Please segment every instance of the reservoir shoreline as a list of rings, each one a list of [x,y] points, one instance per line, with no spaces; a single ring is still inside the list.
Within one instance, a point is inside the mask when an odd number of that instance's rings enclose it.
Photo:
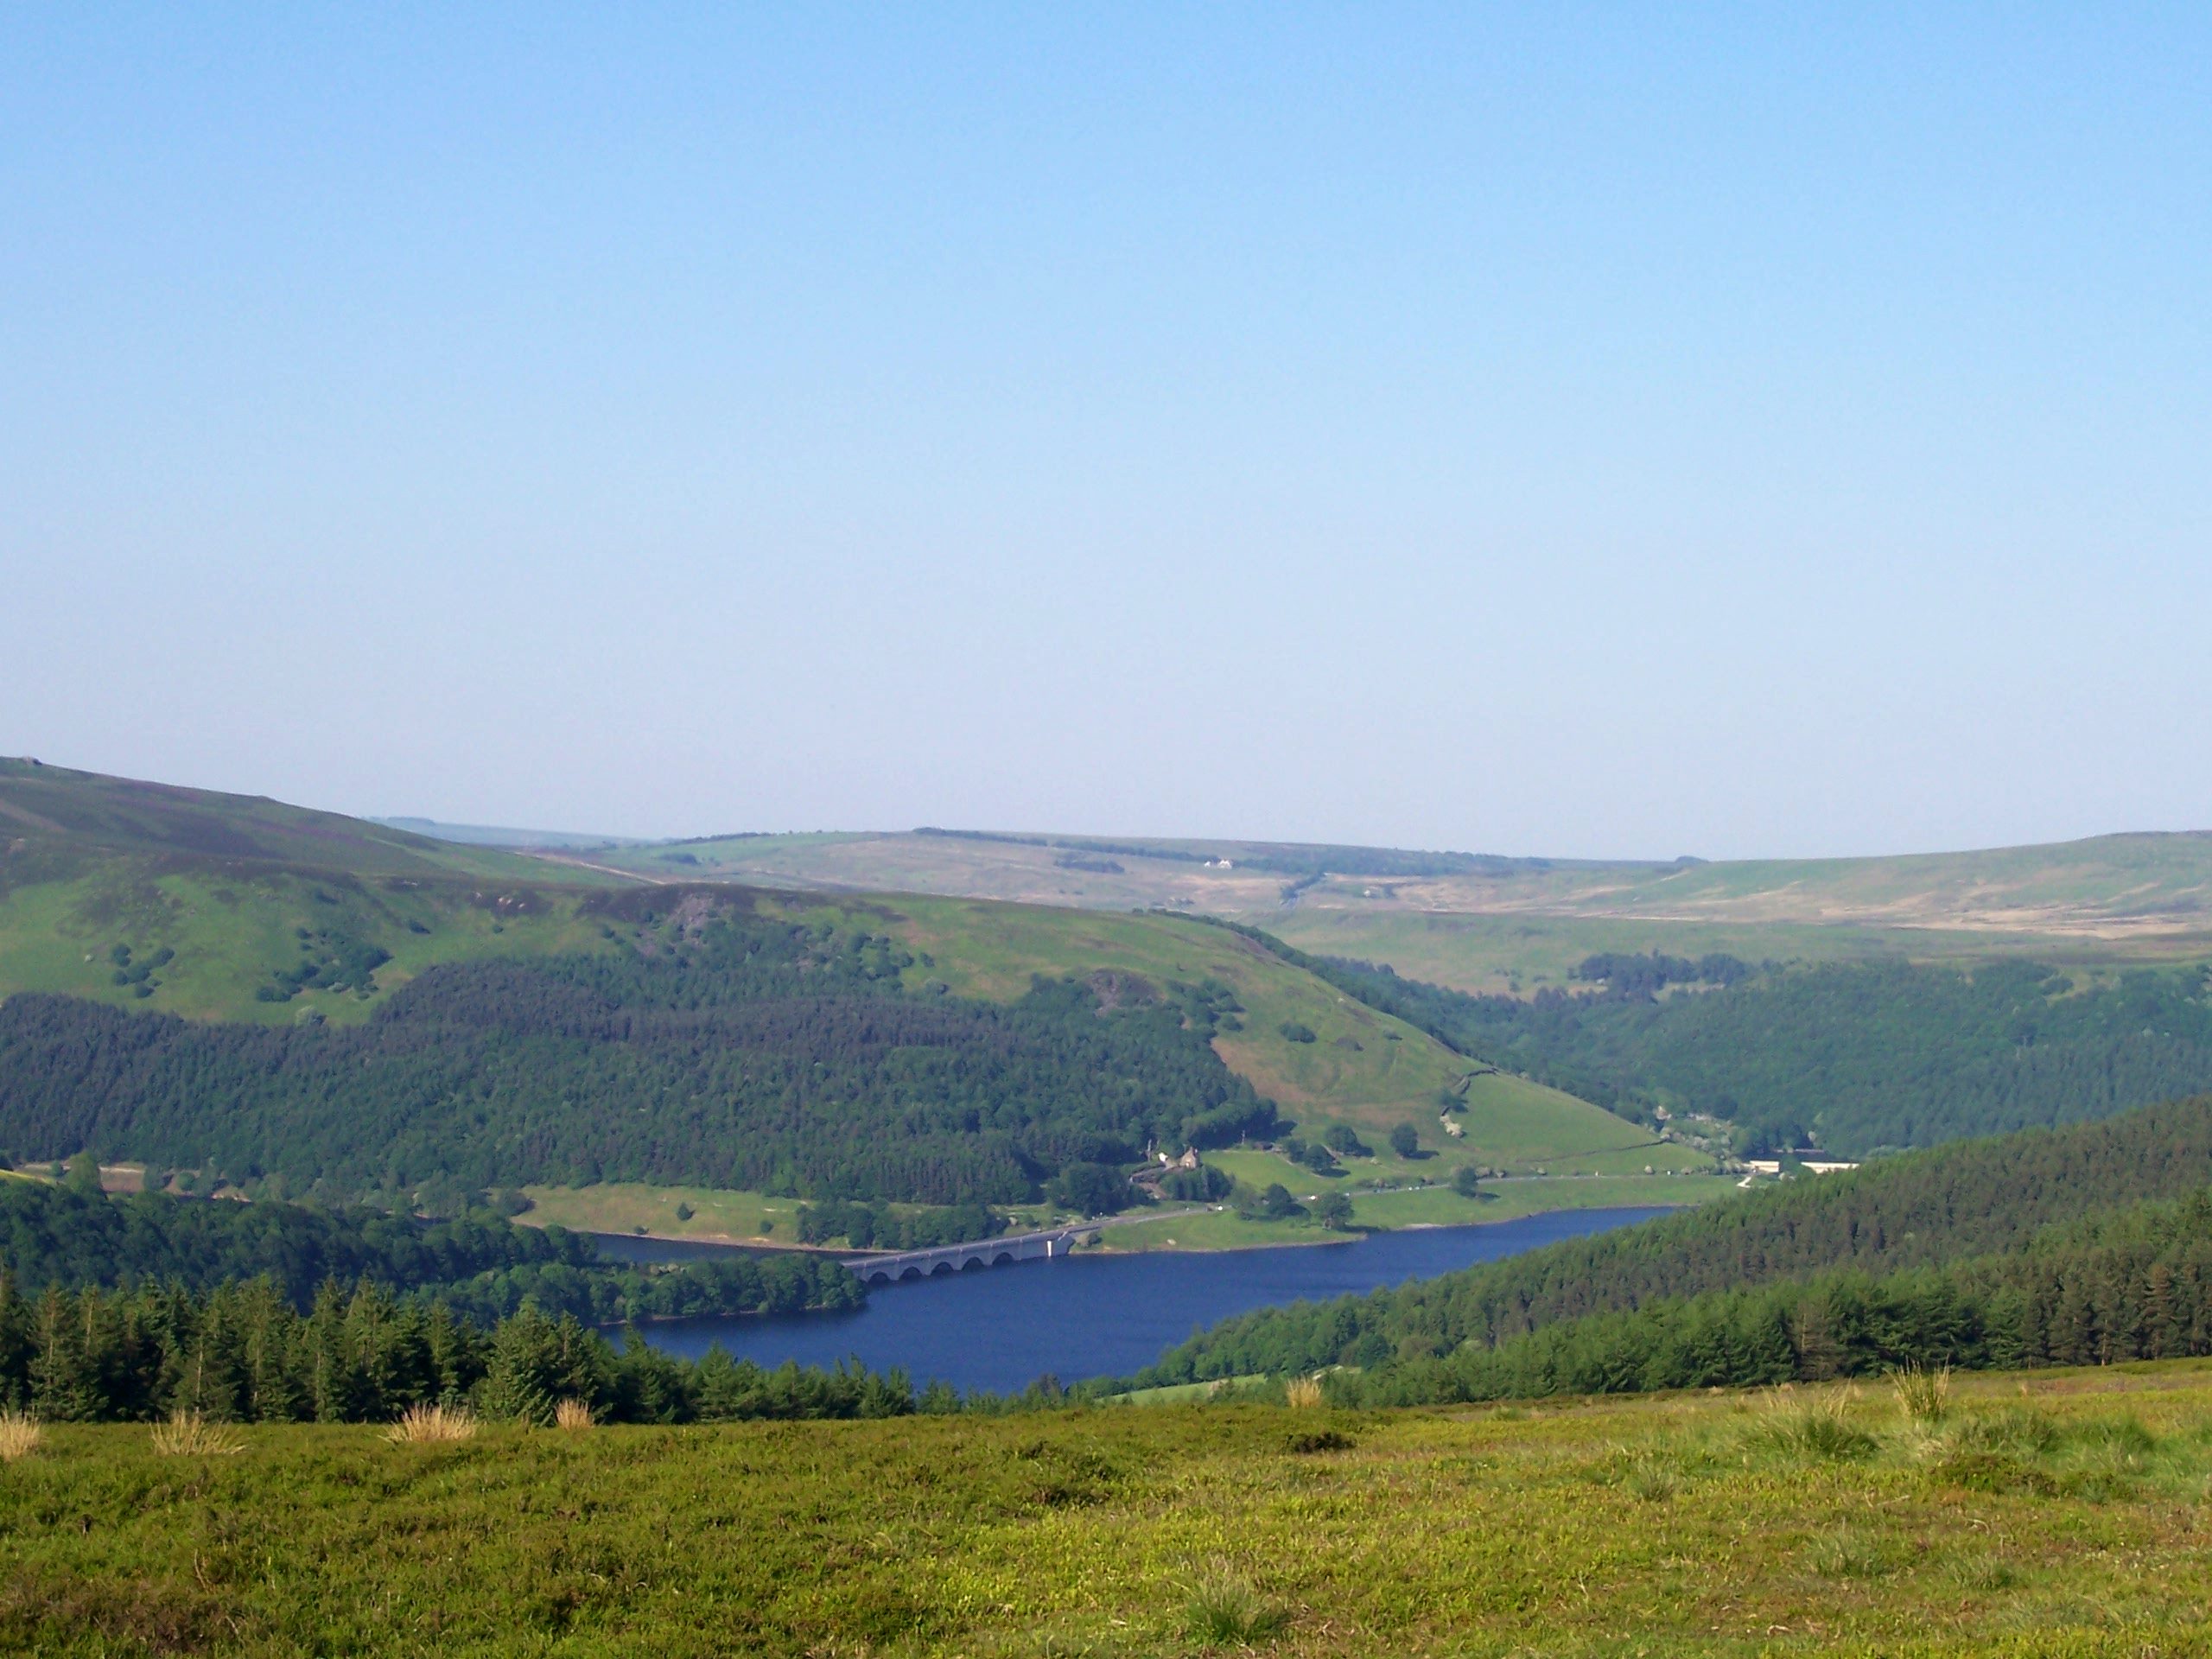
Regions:
[[[787,1361],[826,1368],[852,1359],[874,1370],[902,1370],[918,1383],[940,1380],[964,1391],[1017,1392],[1046,1374],[1067,1381],[1135,1373],[1198,1330],[1261,1307],[1357,1294],[1520,1254],[1560,1240],[1615,1230],[1669,1213],[1669,1206],[1555,1211],[1493,1223],[1402,1229],[1330,1241],[1335,1249],[1277,1244],[1232,1250],[1081,1253],[878,1287],[855,1311],[666,1320],[639,1328],[646,1342],[670,1353],[694,1359],[717,1344],[735,1357],[772,1368]],[[639,1262],[709,1259],[748,1247],[613,1235],[598,1237],[609,1259]]]

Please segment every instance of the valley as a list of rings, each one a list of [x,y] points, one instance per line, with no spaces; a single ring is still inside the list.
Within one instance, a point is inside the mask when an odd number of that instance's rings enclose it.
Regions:
[[[1038,982],[1066,983],[1106,1014],[1163,1008],[1186,994],[1211,996],[1205,1062],[1316,1141],[1334,1130],[1366,1147],[1325,1181],[1352,1192],[1355,1227],[1479,1218],[1486,1206],[1450,1191],[1461,1166],[1508,1175],[1607,1176],[1606,1202],[1636,1202],[1647,1178],[1672,1195],[1706,1188],[1671,1184],[1713,1160],[1568,1094],[1468,1060],[1422,1030],[1365,1004],[1257,941],[1170,913],[1128,914],[917,894],[776,892],[715,881],[652,882],[264,802],[13,762],[0,767],[0,808],[22,831],[0,864],[0,989],[19,1028],[0,1050],[22,1067],[4,1150],[17,1160],[67,1158],[91,1134],[101,1156],[192,1172],[203,1190],[365,1194],[436,1211],[477,1186],[526,1188],[544,1220],[588,1217],[604,1231],[687,1231],[675,1207],[693,1209],[692,1230],[769,1242],[799,1197],[713,1181],[727,1158],[692,1159],[668,1145],[626,1169],[588,1106],[549,1134],[569,1152],[542,1154],[459,1153],[439,1115],[385,1119],[440,1070],[453,1040],[423,1023],[474,969],[495,962],[528,969],[493,996],[538,998],[544,978],[679,999],[716,927],[774,947],[802,976],[810,961],[839,962],[850,993],[923,1009],[1031,1007]],[[180,1094],[147,1117],[111,1101],[98,1119],[29,1110],[30,1076],[60,1061],[65,1001],[48,1001],[42,1037],[20,1024],[41,995],[149,1019],[177,1055],[143,1076],[206,1077],[264,1051],[295,1068],[368,1063],[343,1088],[381,1090],[392,1107],[342,1121],[324,1104],[338,1074],[299,1093],[254,1082],[265,1103],[192,1126],[197,1106]],[[608,1088],[593,1077],[628,1046],[575,1055],[575,1084],[551,1084],[536,1070],[524,1090]],[[1274,1242],[1311,1217],[1206,1230],[1208,1244]],[[1014,1225],[1040,1211],[996,1179],[972,1190]],[[900,1185],[861,1196],[941,1205],[962,1186]],[[468,1043],[513,1041],[504,1013]],[[600,1178],[582,1188],[563,1173],[587,1161]],[[1416,1134],[1410,1157],[1390,1147],[1393,1129]],[[222,1033],[262,1027],[262,1049]],[[1130,1246],[1166,1236],[1136,1228]],[[1293,1185],[1313,1173],[1280,1163]]]
[[[0,1659],[2212,1659],[2212,8],[1464,6],[11,6],[0,31]]]
[[[1953,874],[1727,872],[1655,899],[1644,877],[1581,867],[1444,871],[1351,879],[1242,844],[1213,860],[1279,861],[1274,910],[1122,909],[830,881],[868,838],[816,838],[810,872],[642,865],[664,849],[462,846],[269,803],[0,767],[13,836],[0,877],[0,1501],[22,1545],[0,1640],[49,1651],[274,1651],[311,1633],[360,1651],[599,1642],[668,1651],[788,1650],[1083,1651],[1516,1652],[1534,1620],[1556,1649],[1863,1652],[2132,1652],[2196,1605],[2187,1560],[2212,1408],[2212,999],[2183,928],[2090,925],[2125,906],[2110,869],[2054,898],[2057,857],[2015,877],[2039,931],[1967,905],[1899,922]],[[1093,1243],[1067,1258],[868,1289],[837,1258],[855,1248],[920,1248],[1104,1215]],[[1414,886],[1492,910],[1361,915],[1335,888],[1353,879]],[[534,1586],[472,1591],[449,1568],[464,1548]],[[2187,845],[2152,880],[2168,920],[2190,902]],[[1825,882],[1845,919],[1808,919],[1777,894]],[[1866,1155],[1838,1174],[1788,1175],[1816,1145]],[[1773,1145],[1781,1178],[1746,1177],[1740,1154]],[[654,1537],[682,1540],[681,1572],[652,1570]],[[183,1503],[221,1506],[219,1536],[188,1521]],[[1053,855],[1132,863],[1126,842]]]

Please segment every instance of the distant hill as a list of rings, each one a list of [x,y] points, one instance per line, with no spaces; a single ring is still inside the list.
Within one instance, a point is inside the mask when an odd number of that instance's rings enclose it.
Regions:
[[[1858,960],[1882,957],[1964,961],[2019,955],[2063,964],[2187,959],[2212,953],[2212,833],[2121,834],[2039,847],[1837,860],[1586,861],[1269,842],[924,830],[906,833],[734,836],[624,849],[593,861],[654,880],[718,877],[830,890],[904,891],[1102,909],[1169,908],[1249,919],[1308,951],[1392,963],[1401,973],[1471,990],[1520,992],[1565,982],[1571,966],[1593,952],[1661,950],[1692,956],[1722,950],[1748,959]]]
[[[392,826],[270,800],[75,771],[27,759],[0,759],[0,883],[13,887],[68,874],[128,856],[159,871],[245,871],[270,865],[368,877],[526,876],[541,883],[561,876],[502,855],[470,851]]]
[[[429,839],[462,844],[520,849],[550,849],[575,850],[624,849],[654,844],[639,838],[493,826],[450,823],[423,817],[391,817],[373,818],[367,821]]]

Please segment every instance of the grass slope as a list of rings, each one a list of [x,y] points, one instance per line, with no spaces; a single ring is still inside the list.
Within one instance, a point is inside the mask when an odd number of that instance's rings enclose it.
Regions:
[[[1337,1122],[1353,1128],[1380,1151],[1375,1173],[1405,1173],[1382,1142],[1394,1124],[1414,1123],[1425,1154],[1417,1172],[1445,1177],[1463,1160],[1517,1171],[1543,1167],[1572,1173],[1651,1141],[1643,1129],[1575,1098],[1510,1076],[1484,1074],[1466,1085],[1464,1141],[1445,1136],[1438,1119],[1437,1091],[1457,1087],[1473,1068],[1423,1033],[1359,1002],[1241,936],[1171,916],[1104,914],[904,895],[879,901],[868,914],[931,962],[909,969],[910,980],[941,979],[957,994],[998,998],[1017,995],[1034,974],[1058,975],[1108,969],[1190,983],[1210,976],[1232,987],[1244,1007],[1243,1031],[1217,1038],[1216,1047],[1230,1067],[1277,1101],[1310,1139]],[[1285,1037],[1286,1025],[1313,1033],[1310,1043]]]
[[[620,881],[488,849],[454,846],[368,822],[262,799],[117,779],[18,760],[0,760],[0,992],[49,991],[197,1018],[285,1022],[311,1012],[341,1021],[363,1018],[372,1002],[434,963],[481,955],[587,949],[599,942],[598,924],[580,919],[578,907],[592,890]],[[313,953],[363,945],[388,954],[370,992],[311,993],[287,1003],[257,1002],[254,991],[302,959],[303,943]],[[164,948],[175,955],[139,985],[117,984],[118,946],[143,963]]]
[[[364,820],[270,800],[75,771],[21,759],[0,759],[0,836],[6,836],[7,861],[0,870],[52,872],[128,854],[186,865],[232,868],[257,864],[351,874],[357,876],[454,876],[561,880],[564,877],[499,851],[463,847]]]
[[[831,1654],[1143,1656],[1251,1649],[1288,1656],[1595,1655],[2171,1656],[2206,1653],[2212,1560],[2202,1548],[2202,1495],[2212,1475],[2212,1367],[2187,1361],[2089,1372],[1960,1379],[1942,1421],[1915,1421],[1884,1389],[1832,1400],[1720,1394],[1516,1408],[1361,1414],[1176,1404],[1003,1418],[483,1433],[454,1446],[388,1446],[372,1427],[238,1428],[232,1455],[162,1456],[144,1427],[49,1427],[41,1447],[0,1471],[0,1647],[44,1653]]]
[[[1465,1198],[1446,1185],[1377,1192],[1347,1188],[1353,1207],[1353,1230],[1391,1230],[1403,1228],[1490,1224],[1557,1211],[1696,1205],[1726,1197],[1734,1190],[1732,1178],[1683,1172],[1679,1174],[1529,1178],[1486,1184],[1476,1198]],[[1141,1221],[1106,1229],[1098,1247],[1107,1252],[1229,1249],[1342,1242],[1346,1233],[1328,1230],[1309,1216],[1282,1221],[1246,1220],[1228,1208]],[[1276,1176],[1300,1199],[1318,1196],[1336,1184],[1318,1182],[1308,1173]]]
[[[2031,933],[1891,927],[1857,922],[1681,921],[1497,912],[1413,912],[1398,906],[1301,906],[1249,920],[1307,953],[1390,964],[1402,976],[1478,994],[1526,995],[1544,988],[1586,989],[1572,977],[1574,968],[1592,955],[1661,953],[1694,957],[1722,952],[1748,962],[1856,963],[1899,960],[1967,963],[2015,957],[2088,966],[2136,958],[2112,944]]]

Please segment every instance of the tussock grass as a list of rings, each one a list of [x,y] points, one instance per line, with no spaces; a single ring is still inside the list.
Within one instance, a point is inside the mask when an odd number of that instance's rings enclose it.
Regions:
[[[1642,1502],[1655,1503],[1665,1502],[1675,1497],[1681,1486],[1679,1473],[1659,1447],[1647,1446],[1626,1453],[1620,1481],[1624,1488]]]
[[[442,1404],[416,1404],[385,1431],[383,1438],[395,1445],[460,1442],[473,1437],[478,1430],[478,1420],[468,1408]]]
[[[1851,1580],[1875,1580],[1896,1572],[1902,1563],[1894,1546],[1848,1528],[1819,1536],[1807,1548],[1806,1562],[1812,1571],[1822,1578]]]
[[[1988,1593],[2012,1588],[2020,1581],[2019,1573],[2008,1562],[1996,1556],[1979,1555],[1955,1559],[1942,1569],[1942,1576],[1952,1585],[1964,1592]]]
[[[231,1456],[241,1453],[245,1449],[243,1439],[218,1424],[211,1423],[200,1412],[180,1409],[166,1422],[154,1426],[151,1440],[156,1452],[167,1456]]]
[[[1848,1413],[1856,1398],[1856,1390],[1846,1385],[1802,1391],[1785,1386],[1764,1395],[1749,1441],[1767,1451],[1801,1460],[1822,1461],[1853,1461],[1871,1457],[1879,1447],[1875,1437],[1848,1420]]]
[[[1927,1370],[1916,1362],[1890,1372],[1890,1380],[1900,1408],[1910,1422],[1929,1429],[1941,1424],[1948,1416],[1951,1374],[1948,1365]]]
[[[1909,1448],[1938,1483],[1979,1492],[2047,1500],[2062,1497],[2102,1504],[2131,1500],[2152,1492],[2197,1497],[2207,1492],[2202,1434],[2155,1433],[2134,1413],[2079,1415],[2063,1421],[2034,1407],[2012,1406],[1966,1416],[1941,1434],[1929,1436]]]
[[[0,1411],[0,1462],[14,1462],[32,1453],[40,1445],[44,1433],[36,1417],[19,1410],[9,1408]]]
[[[2161,1441],[2132,1413],[2117,1416],[2092,1419],[2077,1426],[2068,1438],[2085,1447],[2096,1448],[2125,1457],[2140,1458],[2158,1451]]]
[[[1185,1605],[1185,1631],[1201,1645],[1208,1648],[1227,1646],[1249,1647],[1277,1637],[1288,1629],[1289,1613],[1279,1604],[1262,1596],[1245,1579],[1218,1567],[1190,1586]]]
[[[565,1398],[556,1403],[554,1418],[555,1427],[566,1432],[578,1432],[595,1427],[595,1420],[591,1408],[582,1400]]]
[[[1285,1386],[1285,1398],[1287,1405],[1297,1408],[1313,1408],[1320,1407],[1324,1402],[1323,1387],[1319,1378],[1308,1376],[1291,1379]]]
[[[1996,1411],[1973,1414],[1955,1425],[1946,1436],[1948,1446],[1955,1451],[1998,1452],[2034,1457],[2054,1450],[2062,1437],[2059,1423],[2048,1413],[2033,1407],[2011,1406]]]

